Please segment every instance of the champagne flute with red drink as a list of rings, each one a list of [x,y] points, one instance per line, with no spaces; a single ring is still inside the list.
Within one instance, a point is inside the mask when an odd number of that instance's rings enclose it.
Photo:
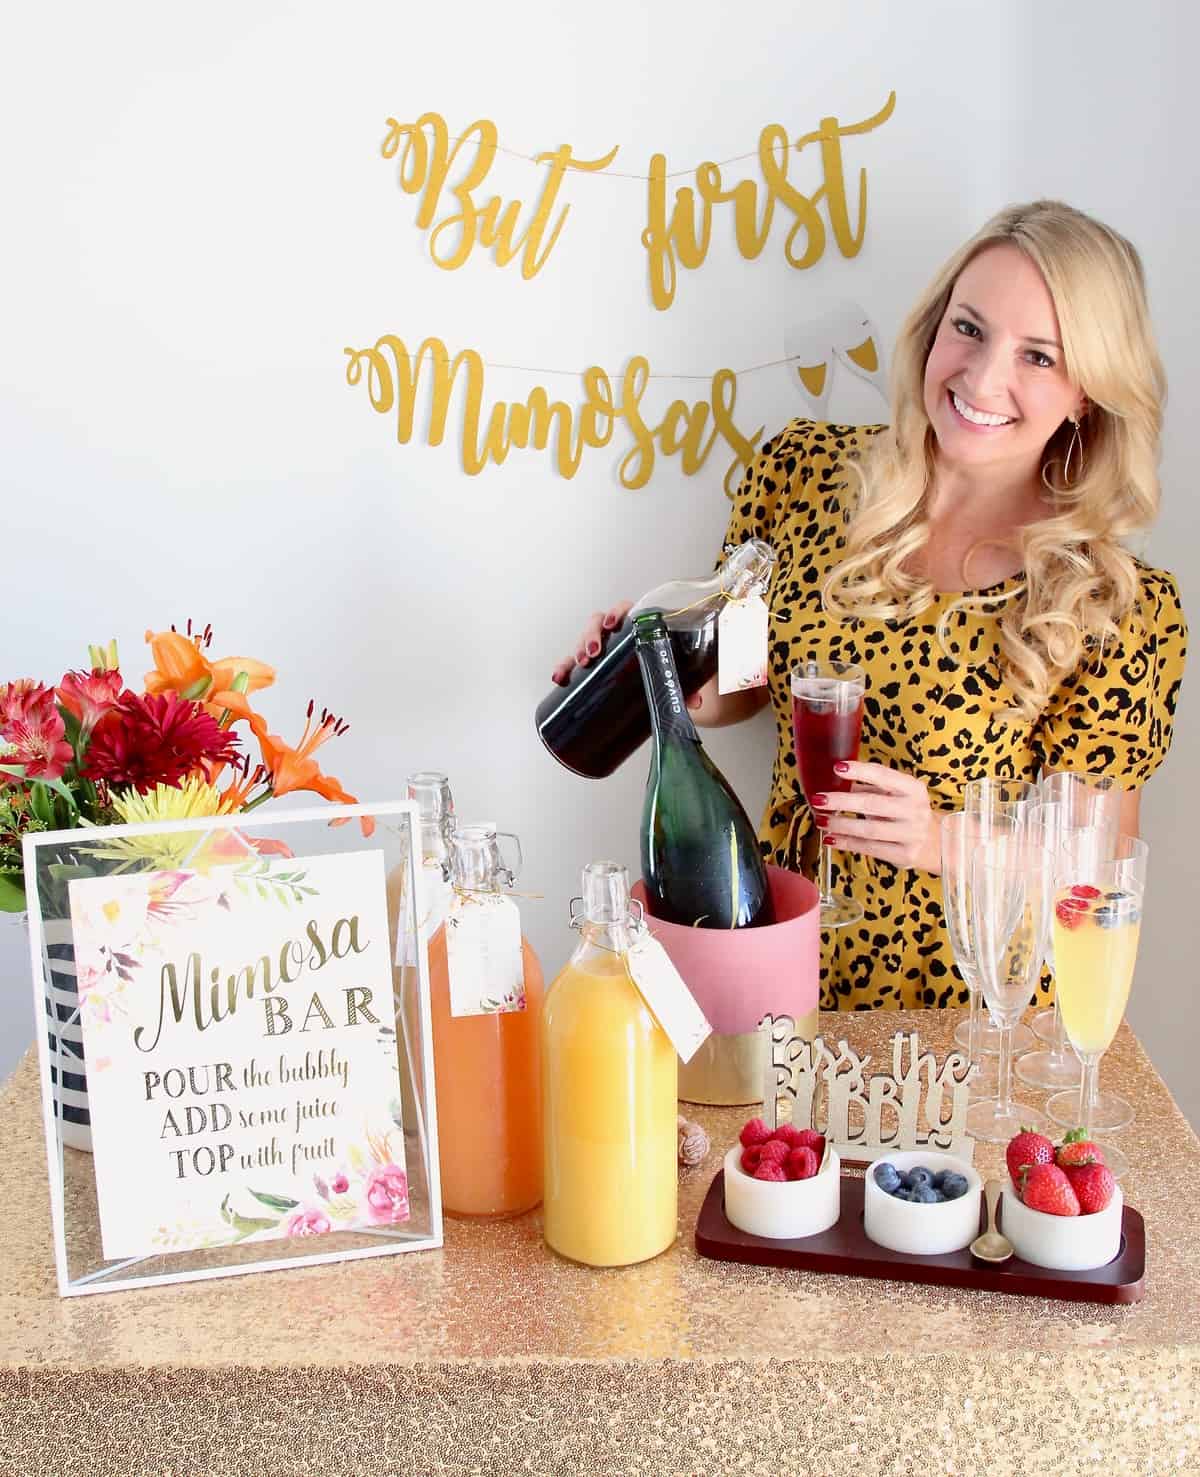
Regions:
[[[796,758],[801,786],[810,804],[813,795],[849,792],[852,783],[834,770],[835,762],[857,760],[861,733],[865,688],[865,671],[857,665],[833,660],[810,659],[793,668],[791,680]],[[832,890],[831,845],[821,844],[819,869],[820,921],[822,928],[845,927],[863,918],[862,904]]]

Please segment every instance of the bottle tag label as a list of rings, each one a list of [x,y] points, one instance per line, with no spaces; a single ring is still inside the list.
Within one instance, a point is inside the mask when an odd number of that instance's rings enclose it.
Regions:
[[[514,900],[499,894],[454,895],[445,920],[450,1007],[452,1017],[524,1011],[526,1005],[520,912]]]
[[[768,636],[768,607],[761,595],[755,594],[743,598],[725,601],[718,618],[718,692],[724,694],[764,686],[767,682]]]
[[[712,1032],[708,1021],[661,944],[644,928],[625,954],[629,973],[645,1003],[671,1041],[681,1059],[687,1063]]]
[[[417,929],[414,936],[412,925],[412,912],[408,905],[407,884],[401,893],[401,913],[396,963],[406,966],[416,965],[418,945],[425,946],[446,919],[452,895],[452,888],[439,861],[426,858],[421,865],[417,910]]]

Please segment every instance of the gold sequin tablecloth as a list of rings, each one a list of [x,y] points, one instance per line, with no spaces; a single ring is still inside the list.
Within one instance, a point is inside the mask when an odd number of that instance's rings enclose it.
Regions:
[[[681,1181],[679,1241],[671,1252],[638,1267],[600,1272],[573,1266],[544,1251],[538,1213],[498,1225],[447,1222],[444,1250],[65,1300],[57,1297],[34,1057],[29,1054],[0,1093],[0,1472],[6,1477],[204,1473],[212,1477],[365,1477],[402,1473],[677,1474],[1047,1474],[1200,1473],[1200,1145],[1126,1025],[1103,1066],[1105,1083],[1135,1100],[1139,1118],[1119,1139],[1136,1163],[1124,1193],[1147,1219],[1147,1297],[1127,1309],[755,1268],[700,1259],[691,1244],[698,1208],[745,1111],[690,1109],[711,1131],[713,1154]],[[858,1014],[824,1019],[823,1032],[890,1061],[889,1036],[903,1025],[944,1052],[956,1013]],[[980,1147],[980,1169],[998,1170],[1001,1151]]]

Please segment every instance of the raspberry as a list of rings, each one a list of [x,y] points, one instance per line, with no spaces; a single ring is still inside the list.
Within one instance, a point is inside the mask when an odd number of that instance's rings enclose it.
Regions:
[[[825,1139],[824,1135],[812,1129],[806,1129],[801,1132],[793,1147],[808,1147],[815,1152],[819,1160],[824,1153],[825,1145]]]
[[[761,1162],[769,1162],[783,1163],[791,1150],[789,1145],[782,1140],[773,1138],[760,1146]]]
[[[774,1182],[785,1182],[789,1176],[781,1164],[771,1161],[765,1161],[760,1163],[753,1176],[755,1179]]]
[[[806,1179],[817,1175],[820,1161],[815,1151],[810,1147],[805,1146],[794,1149],[790,1152],[786,1164],[788,1178],[794,1180]]]
[[[792,1148],[801,1146],[803,1141],[802,1136],[803,1131],[798,1129],[790,1123],[785,1123],[778,1126],[773,1133],[772,1137],[785,1143]]]
[[[760,1118],[755,1118],[746,1123],[739,1136],[742,1146],[748,1149],[766,1142],[772,1135],[764,1121]]]
[[[752,1176],[759,1166],[761,1158],[761,1147],[756,1145],[745,1149],[742,1154],[740,1163],[743,1171]]]
[[[1068,906],[1072,899],[1064,899],[1056,904],[1055,913],[1058,920],[1063,926],[1069,929],[1075,929],[1085,922],[1086,916],[1083,912],[1077,911]]]
[[[1094,900],[1101,896],[1101,890],[1093,886],[1080,884],[1072,887],[1071,892],[1072,897],[1081,899]]]

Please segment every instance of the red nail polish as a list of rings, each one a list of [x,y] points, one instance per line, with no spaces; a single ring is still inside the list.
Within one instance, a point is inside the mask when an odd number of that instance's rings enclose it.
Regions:
[[[588,643],[587,652],[589,656],[594,656],[599,654],[600,650],[600,643],[595,641]]]
[[[828,798],[823,792],[813,795],[811,802],[813,808],[825,808],[828,804]]]
[[[847,774],[849,766],[846,761],[836,761],[833,767],[835,772],[839,774]]]
[[[816,826],[823,829],[828,827],[830,823],[829,818],[823,815],[814,815],[814,821]]]

